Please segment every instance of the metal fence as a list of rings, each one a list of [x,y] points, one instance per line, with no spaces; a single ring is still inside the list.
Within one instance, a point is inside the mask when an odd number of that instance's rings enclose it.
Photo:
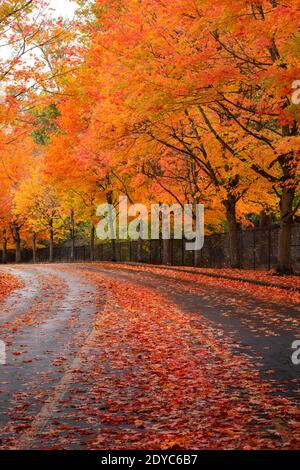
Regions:
[[[265,229],[255,228],[240,231],[239,241],[242,267],[248,269],[271,269],[277,265],[277,259],[278,227],[274,226]],[[173,265],[206,267],[217,268],[228,267],[230,263],[229,252],[229,239],[227,234],[214,234],[206,237],[204,246],[197,257],[197,261],[195,264],[195,252],[185,250],[185,240],[169,240],[169,264]],[[151,264],[163,264],[162,240],[149,240],[142,243],[142,260],[139,256],[138,242],[134,241],[115,242],[115,261],[141,261]],[[295,270],[300,270],[300,224],[294,224],[292,235],[292,257]],[[94,261],[113,261],[113,245],[109,242],[94,246]],[[71,262],[71,248],[64,246],[56,246],[54,250],[54,262]],[[75,247],[74,260],[80,262],[91,261],[90,246]],[[40,263],[49,261],[49,248],[37,249],[36,261]],[[22,249],[22,262],[33,262],[32,250]],[[14,262],[15,256],[13,249],[7,252],[7,263]]]

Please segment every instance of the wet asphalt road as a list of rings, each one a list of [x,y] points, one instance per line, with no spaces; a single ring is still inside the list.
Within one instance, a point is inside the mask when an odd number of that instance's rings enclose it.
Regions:
[[[233,353],[245,355],[259,370],[262,378],[272,382],[275,394],[290,397],[297,402],[299,398],[300,382],[300,366],[293,365],[291,359],[292,352],[291,348],[292,342],[300,338],[300,325],[299,306],[294,304],[258,299],[244,291],[237,291],[231,287],[221,287],[204,281],[195,286],[190,281],[170,277],[159,272],[149,272],[129,269],[125,266],[95,265],[83,265],[77,264],[70,271],[68,266],[26,266],[1,268],[19,277],[25,283],[23,288],[15,292],[0,309],[0,338],[7,344],[7,364],[0,367],[0,424],[8,429],[13,416],[24,414],[24,398],[28,397],[26,411],[29,420],[39,414],[66,372],[76,361],[79,349],[84,346],[86,340],[91,332],[96,312],[105,308],[107,293],[104,288],[101,292],[81,273],[99,272],[109,279],[130,282],[134,288],[141,285],[161,294],[184,311],[200,315],[194,320],[196,329],[203,317],[210,323],[214,330],[217,338],[224,336],[230,338]]]
[[[300,388],[300,365],[293,365],[291,358],[293,352],[292,343],[296,340],[300,340],[300,305],[272,302],[272,297],[267,301],[261,300],[250,294],[231,288],[218,287],[207,283],[205,277],[196,290],[190,281],[168,278],[168,271],[165,272],[166,277],[157,272],[133,271],[125,267],[117,270],[104,267],[105,272],[116,279],[123,279],[158,291],[184,311],[199,314],[199,324],[201,324],[201,315],[210,321],[218,338],[218,332],[223,333],[232,340],[234,351],[238,354],[248,355],[250,360],[257,365],[262,377],[274,383],[274,393],[299,398]],[[88,267],[92,271],[97,271],[99,267]]]

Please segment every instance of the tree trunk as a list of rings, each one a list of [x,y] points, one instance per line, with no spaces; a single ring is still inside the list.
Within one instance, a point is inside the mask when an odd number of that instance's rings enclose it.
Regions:
[[[33,233],[32,236],[32,247],[33,259],[33,263],[36,263],[36,233]]]
[[[70,226],[71,244],[71,254],[70,258],[71,262],[74,262],[75,258],[75,226],[74,215],[74,211],[75,210],[71,209],[70,214]]]
[[[193,203],[193,225],[194,229],[198,230],[197,223],[197,203],[198,205],[200,201],[197,199],[195,199]],[[201,250],[194,250],[193,255],[193,263],[194,267],[196,267],[200,265],[201,254]]]
[[[199,267],[200,263],[201,254],[201,250],[195,250],[193,255],[194,259],[193,258],[194,265],[195,267]]]
[[[15,223],[14,222],[11,226],[11,230],[15,246],[15,261],[16,263],[20,263],[21,261],[21,244],[20,231],[20,227]]]
[[[137,244],[137,262],[143,262],[143,240],[142,236],[143,232],[143,221],[144,220],[140,219],[140,223],[139,232],[140,233]]]
[[[53,222],[51,222],[50,225],[49,236],[50,234],[49,252],[49,261],[51,264],[54,260],[54,235],[53,226]]]
[[[162,264],[165,265],[169,265],[170,263],[170,243],[169,239],[162,239]]]
[[[143,240],[141,236],[140,236],[138,240],[137,251],[137,262],[143,262]]]
[[[293,201],[295,194],[295,189],[290,187],[284,187],[282,193],[280,203],[280,213],[281,217],[278,244],[278,259],[277,272],[281,274],[292,274],[293,272],[291,251],[292,237],[293,211]]]
[[[15,242],[15,259],[16,263],[20,263],[21,261],[21,241],[19,237],[18,238]]]
[[[260,215],[259,226],[259,265],[264,267],[268,266],[269,260],[269,254],[270,250],[269,243],[269,231],[272,225],[272,217],[263,210]]]
[[[111,239],[112,253],[112,261],[115,262],[117,261],[116,246],[116,241],[115,239]]]
[[[112,253],[112,261],[115,262],[117,261],[116,247],[116,243],[114,231],[114,225],[115,221],[114,220],[114,216],[112,211],[110,211],[109,214],[109,230],[111,239]],[[106,196],[107,203],[112,207],[113,207],[113,195],[111,191],[109,191]]]
[[[2,252],[2,263],[5,264],[7,263],[7,234],[6,230],[3,230],[3,235]]]
[[[224,203],[226,210],[226,218],[228,223],[229,235],[230,264],[231,268],[240,268],[241,266],[240,250],[239,241],[239,226],[236,219],[236,200],[233,198],[228,198]]]
[[[94,261],[95,257],[95,227],[93,223],[92,221],[92,223],[90,237],[90,260],[93,261]]]

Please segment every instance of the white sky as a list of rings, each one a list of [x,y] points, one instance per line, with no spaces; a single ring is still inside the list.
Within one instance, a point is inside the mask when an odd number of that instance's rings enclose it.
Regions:
[[[56,17],[62,16],[66,19],[72,19],[74,15],[75,11],[78,7],[78,4],[71,0],[48,0],[54,10],[53,15]],[[9,46],[5,46],[0,48],[0,60],[4,59],[4,60],[11,56],[11,50]],[[0,81],[0,105],[6,95],[3,86]],[[0,126],[1,128],[1,123]]]
[[[72,19],[77,8],[78,8],[78,4],[71,0],[49,0],[49,4],[50,3],[52,8],[54,9],[53,16],[57,17],[61,16],[65,18],[66,19]],[[10,57],[11,51],[10,47],[8,46],[3,46],[5,47],[0,47],[0,60],[3,59]]]
[[[75,2],[68,0],[50,0],[51,5],[55,10],[58,16],[62,16],[66,18],[72,18],[76,9],[78,6]]]

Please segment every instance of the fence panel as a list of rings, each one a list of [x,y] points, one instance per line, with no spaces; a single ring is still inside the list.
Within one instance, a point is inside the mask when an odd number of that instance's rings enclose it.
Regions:
[[[170,240],[169,247],[169,264],[183,266],[192,266],[221,268],[230,266],[229,247],[229,239],[227,234],[216,234],[206,237],[203,249],[197,253],[185,249],[186,240]],[[242,267],[246,269],[273,269],[277,263],[277,249],[279,228],[276,226],[261,229],[255,228],[240,231],[239,239]],[[137,241],[125,241],[123,242],[115,242],[115,261],[138,262],[139,249]],[[150,240],[142,242],[142,261],[151,264],[162,264],[162,240]],[[292,232],[292,257],[295,269],[300,271],[300,224],[294,224]],[[112,261],[114,252],[112,242],[95,245],[94,256],[94,261]],[[71,262],[71,247],[55,246],[54,251],[54,262]],[[89,246],[80,246],[75,248],[75,261],[84,262],[91,260],[91,251]],[[36,256],[36,262],[41,263],[49,261],[49,248],[37,249]],[[22,262],[29,263],[33,258],[31,249],[22,249]],[[15,252],[8,249],[6,259],[9,264],[15,262]],[[0,250],[0,262],[2,262],[2,254]]]

